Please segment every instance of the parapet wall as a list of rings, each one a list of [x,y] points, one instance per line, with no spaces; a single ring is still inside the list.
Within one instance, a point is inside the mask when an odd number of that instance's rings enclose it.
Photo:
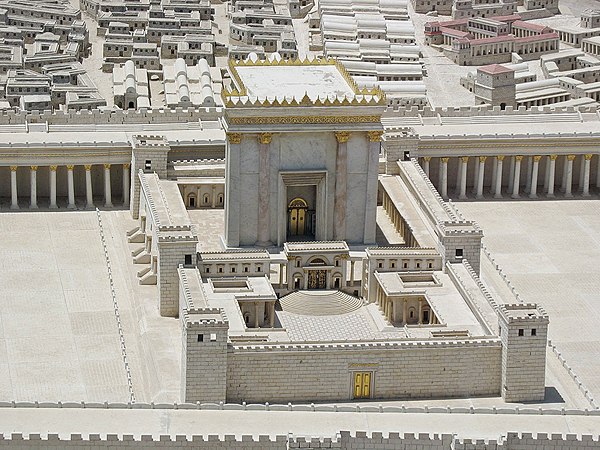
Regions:
[[[451,107],[435,108],[428,106],[421,109],[417,107],[401,107],[387,108],[384,113],[384,117],[388,117],[392,116],[397,117],[414,117],[418,116],[427,117],[434,117],[438,115],[445,117],[495,116],[520,115],[550,114],[563,113],[574,113],[578,112],[585,113],[596,113],[596,108],[587,106],[579,107],[562,107],[544,106],[527,108],[523,106],[516,108],[508,106],[503,110],[498,106],[481,105],[483,106],[471,106]]]
[[[31,434],[25,435],[18,433],[0,435],[0,445],[23,449],[47,449],[51,450],[68,449],[88,450],[92,448],[129,449],[171,448],[191,448],[201,450],[231,450],[284,450],[300,448],[322,448],[346,450],[367,448],[375,450],[405,450],[409,449],[432,450],[555,450],[572,449],[585,450],[600,449],[599,436],[567,434],[539,434],[509,432],[506,436],[499,436],[498,440],[468,439],[459,439],[452,434],[403,433],[390,432],[390,434],[342,431],[331,437],[309,437],[289,435],[268,436],[264,435],[255,436],[247,435],[238,436],[230,435],[221,436],[213,435],[143,435],[139,436],[110,434],[106,435],[92,434],[85,436],[74,434],[68,436]]]

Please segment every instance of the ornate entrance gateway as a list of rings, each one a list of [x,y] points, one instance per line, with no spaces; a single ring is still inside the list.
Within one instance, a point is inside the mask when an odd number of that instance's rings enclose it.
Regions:
[[[327,270],[308,270],[308,289],[326,289]]]
[[[304,199],[297,197],[290,202],[288,206],[288,228],[290,236],[301,236],[307,234],[307,211],[308,207],[307,203]]]

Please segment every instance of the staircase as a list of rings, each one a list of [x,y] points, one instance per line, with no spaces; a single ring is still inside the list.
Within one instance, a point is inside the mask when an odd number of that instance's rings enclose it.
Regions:
[[[334,290],[308,291],[302,290],[291,293],[283,297],[279,301],[283,311],[300,315],[313,316],[321,316],[346,314],[354,311],[363,306],[363,301],[358,298],[340,291]]]

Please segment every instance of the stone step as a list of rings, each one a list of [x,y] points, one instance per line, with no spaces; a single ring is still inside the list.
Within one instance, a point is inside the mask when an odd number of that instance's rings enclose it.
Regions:
[[[297,291],[282,297],[279,301],[283,311],[301,315],[319,316],[347,314],[356,310],[363,306],[363,301],[358,298],[340,291],[327,290],[325,291]]]

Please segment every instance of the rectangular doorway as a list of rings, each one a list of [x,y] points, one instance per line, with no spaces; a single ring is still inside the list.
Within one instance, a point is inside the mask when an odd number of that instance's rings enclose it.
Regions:
[[[355,372],[353,375],[353,399],[367,399],[371,398],[373,372]]]

